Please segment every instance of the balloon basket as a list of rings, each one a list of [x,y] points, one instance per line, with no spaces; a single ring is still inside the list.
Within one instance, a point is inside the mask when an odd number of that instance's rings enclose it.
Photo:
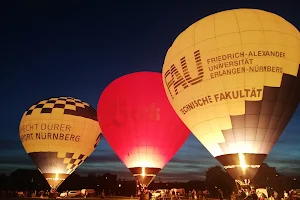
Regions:
[[[58,196],[58,192],[50,192],[49,194],[49,198],[54,198],[55,200]]]
[[[149,200],[149,193],[145,193],[147,194],[140,194],[140,195],[139,199],[142,200]]]
[[[238,190],[242,190],[246,192],[246,191],[250,191],[251,187],[250,186],[250,181],[249,179],[245,179],[244,181],[239,180],[235,180],[236,185]]]

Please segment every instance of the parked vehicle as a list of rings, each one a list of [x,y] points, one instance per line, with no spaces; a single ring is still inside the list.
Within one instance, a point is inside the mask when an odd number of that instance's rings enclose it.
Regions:
[[[263,194],[268,200],[268,193],[266,188],[258,188],[257,187],[256,192],[257,195],[260,199]]]
[[[165,192],[163,191],[165,190],[159,189],[155,191],[152,193],[152,198],[155,199],[163,196]]]
[[[60,194],[60,197],[74,197],[78,196],[78,191],[74,190],[70,191],[67,191]]]
[[[81,196],[86,196],[84,195],[90,196],[94,196],[96,193],[94,189],[82,189],[81,192]]]

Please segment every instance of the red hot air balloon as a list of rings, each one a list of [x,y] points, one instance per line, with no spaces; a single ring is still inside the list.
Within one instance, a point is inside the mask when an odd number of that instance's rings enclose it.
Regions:
[[[105,137],[108,142],[118,156],[126,166],[133,174],[142,187],[147,187],[155,177],[157,173],[161,170],[176,153],[186,140],[190,132],[177,115],[170,104],[164,90],[161,73],[153,72],[137,72],[120,77],[107,86],[101,95],[98,104],[98,119]]]

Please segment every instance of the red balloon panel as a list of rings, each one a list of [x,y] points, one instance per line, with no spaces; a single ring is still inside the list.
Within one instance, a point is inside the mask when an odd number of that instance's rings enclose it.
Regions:
[[[190,132],[177,115],[171,106],[168,100],[163,87],[161,73],[153,72],[138,72],[123,76],[113,81],[103,92],[98,103],[98,119],[105,137],[108,142],[115,152],[128,168],[139,167],[146,167],[163,168],[185,142]]]

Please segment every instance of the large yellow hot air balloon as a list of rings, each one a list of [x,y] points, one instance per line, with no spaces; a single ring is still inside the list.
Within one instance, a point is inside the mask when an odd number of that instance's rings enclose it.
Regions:
[[[24,114],[21,120],[20,127],[20,137],[23,145],[26,151],[46,179],[53,191],[80,165],[86,160],[94,150],[100,141],[102,134],[97,119],[96,110],[87,103],[71,97],[59,97],[43,100],[31,106]]]
[[[180,34],[169,49],[166,55],[162,71],[165,90],[169,100],[177,113],[186,125],[209,151],[225,168],[232,177],[237,180],[252,179],[284,129],[289,121],[299,103],[300,93],[299,81],[300,39],[299,32],[294,26],[278,15],[257,9],[235,9],[217,13],[204,18],[193,24]]]

